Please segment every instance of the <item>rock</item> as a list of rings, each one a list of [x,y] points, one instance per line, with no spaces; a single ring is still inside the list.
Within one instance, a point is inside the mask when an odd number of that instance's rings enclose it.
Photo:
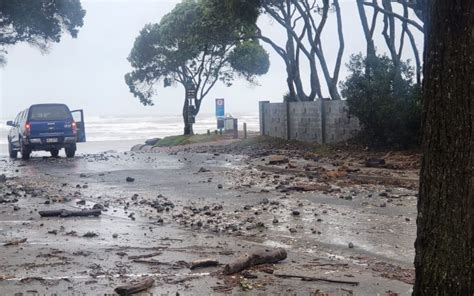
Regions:
[[[203,173],[210,172],[210,170],[203,167],[201,167],[198,172],[199,173]]]
[[[7,179],[5,174],[1,174],[0,177],[0,183],[2,183],[6,182]]]
[[[217,185],[218,189],[223,189],[223,185],[221,184],[219,184]]]
[[[82,173],[78,176],[81,178],[87,178],[87,175],[83,173]]]
[[[282,155],[271,155],[268,162],[269,165],[274,165],[288,163],[289,161],[290,160],[286,157]]]
[[[380,203],[380,207],[386,207],[387,205],[385,202],[381,204]]]
[[[13,210],[16,211],[20,210],[20,207],[19,206],[15,206],[14,205]]]
[[[126,180],[126,182],[134,182],[135,180],[135,179],[131,177],[127,177]]]
[[[104,210],[104,206],[102,204],[98,203],[96,203],[95,205],[94,203],[93,209]]]
[[[114,238],[118,238],[118,234],[116,233],[115,233],[111,236]]]
[[[379,195],[379,196],[384,197],[388,197],[388,193],[386,192],[381,192]]]
[[[75,203],[78,205],[85,205],[86,204],[86,200],[82,199],[78,201]]]
[[[293,210],[292,213],[293,216],[299,216],[300,215],[300,211],[298,210]]]
[[[92,232],[88,232],[84,234],[83,237],[88,238],[96,237],[99,235],[96,233]]]
[[[384,167],[386,163],[384,159],[370,158],[365,161],[365,166],[368,167],[379,168]]]
[[[274,224],[278,224],[279,222],[280,221],[276,218],[274,218],[272,222]]]
[[[296,233],[297,232],[296,228],[291,228],[288,230],[292,233]]]
[[[349,242],[348,246],[350,249],[354,248],[354,244],[351,242]]]

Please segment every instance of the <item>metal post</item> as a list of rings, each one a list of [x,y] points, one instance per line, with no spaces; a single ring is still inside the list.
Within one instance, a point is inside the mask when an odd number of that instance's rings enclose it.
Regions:
[[[233,137],[234,139],[238,139],[238,133],[239,135],[238,126],[238,119],[234,118],[236,119],[233,119]]]
[[[268,101],[260,101],[259,104],[259,111],[260,129],[260,135],[265,136],[266,132],[265,131],[265,117],[264,119],[265,113],[265,105],[270,102]]]
[[[247,129],[247,125],[244,121],[243,126],[243,138],[246,139],[248,138]]]

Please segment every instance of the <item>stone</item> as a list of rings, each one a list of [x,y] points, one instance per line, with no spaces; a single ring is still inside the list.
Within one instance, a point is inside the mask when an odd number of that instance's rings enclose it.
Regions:
[[[96,203],[95,205],[94,203],[93,209],[102,210],[104,210],[104,206],[102,204],[98,203]]]
[[[274,165],[288,163],[289,161],[290,160],[286,157],[282,155],[271,155],[268,162],[269,165]]]

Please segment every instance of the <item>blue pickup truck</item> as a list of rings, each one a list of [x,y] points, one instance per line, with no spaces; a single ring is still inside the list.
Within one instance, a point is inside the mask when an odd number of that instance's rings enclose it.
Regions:
[[[71,111],[65,104],[35,104],[19,113],[14,121],[8,121],[7,125],[12,127],[8,135],[8,142],[9,154],[11,158],[17,158],[18,152],[21,153],[22,159],[28,160],[32,151],[49,151],[53,157],[58,157],[60,149],[64,148],[66,156],[70,158],[74,157],[77,148],[76,143],[85,142],[86,140],[83,110],[77,110]]]

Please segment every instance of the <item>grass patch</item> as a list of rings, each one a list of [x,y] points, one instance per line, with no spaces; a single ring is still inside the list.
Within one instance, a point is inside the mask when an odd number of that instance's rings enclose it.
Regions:
[[[166,137],[159,141],[154,147],[170,147],[190,144],[203,143],[216,141],[226,139],[225,135],[218,135],[214,134],[208,135],[206,134],[200,135],[186,135],[172,136]]]

